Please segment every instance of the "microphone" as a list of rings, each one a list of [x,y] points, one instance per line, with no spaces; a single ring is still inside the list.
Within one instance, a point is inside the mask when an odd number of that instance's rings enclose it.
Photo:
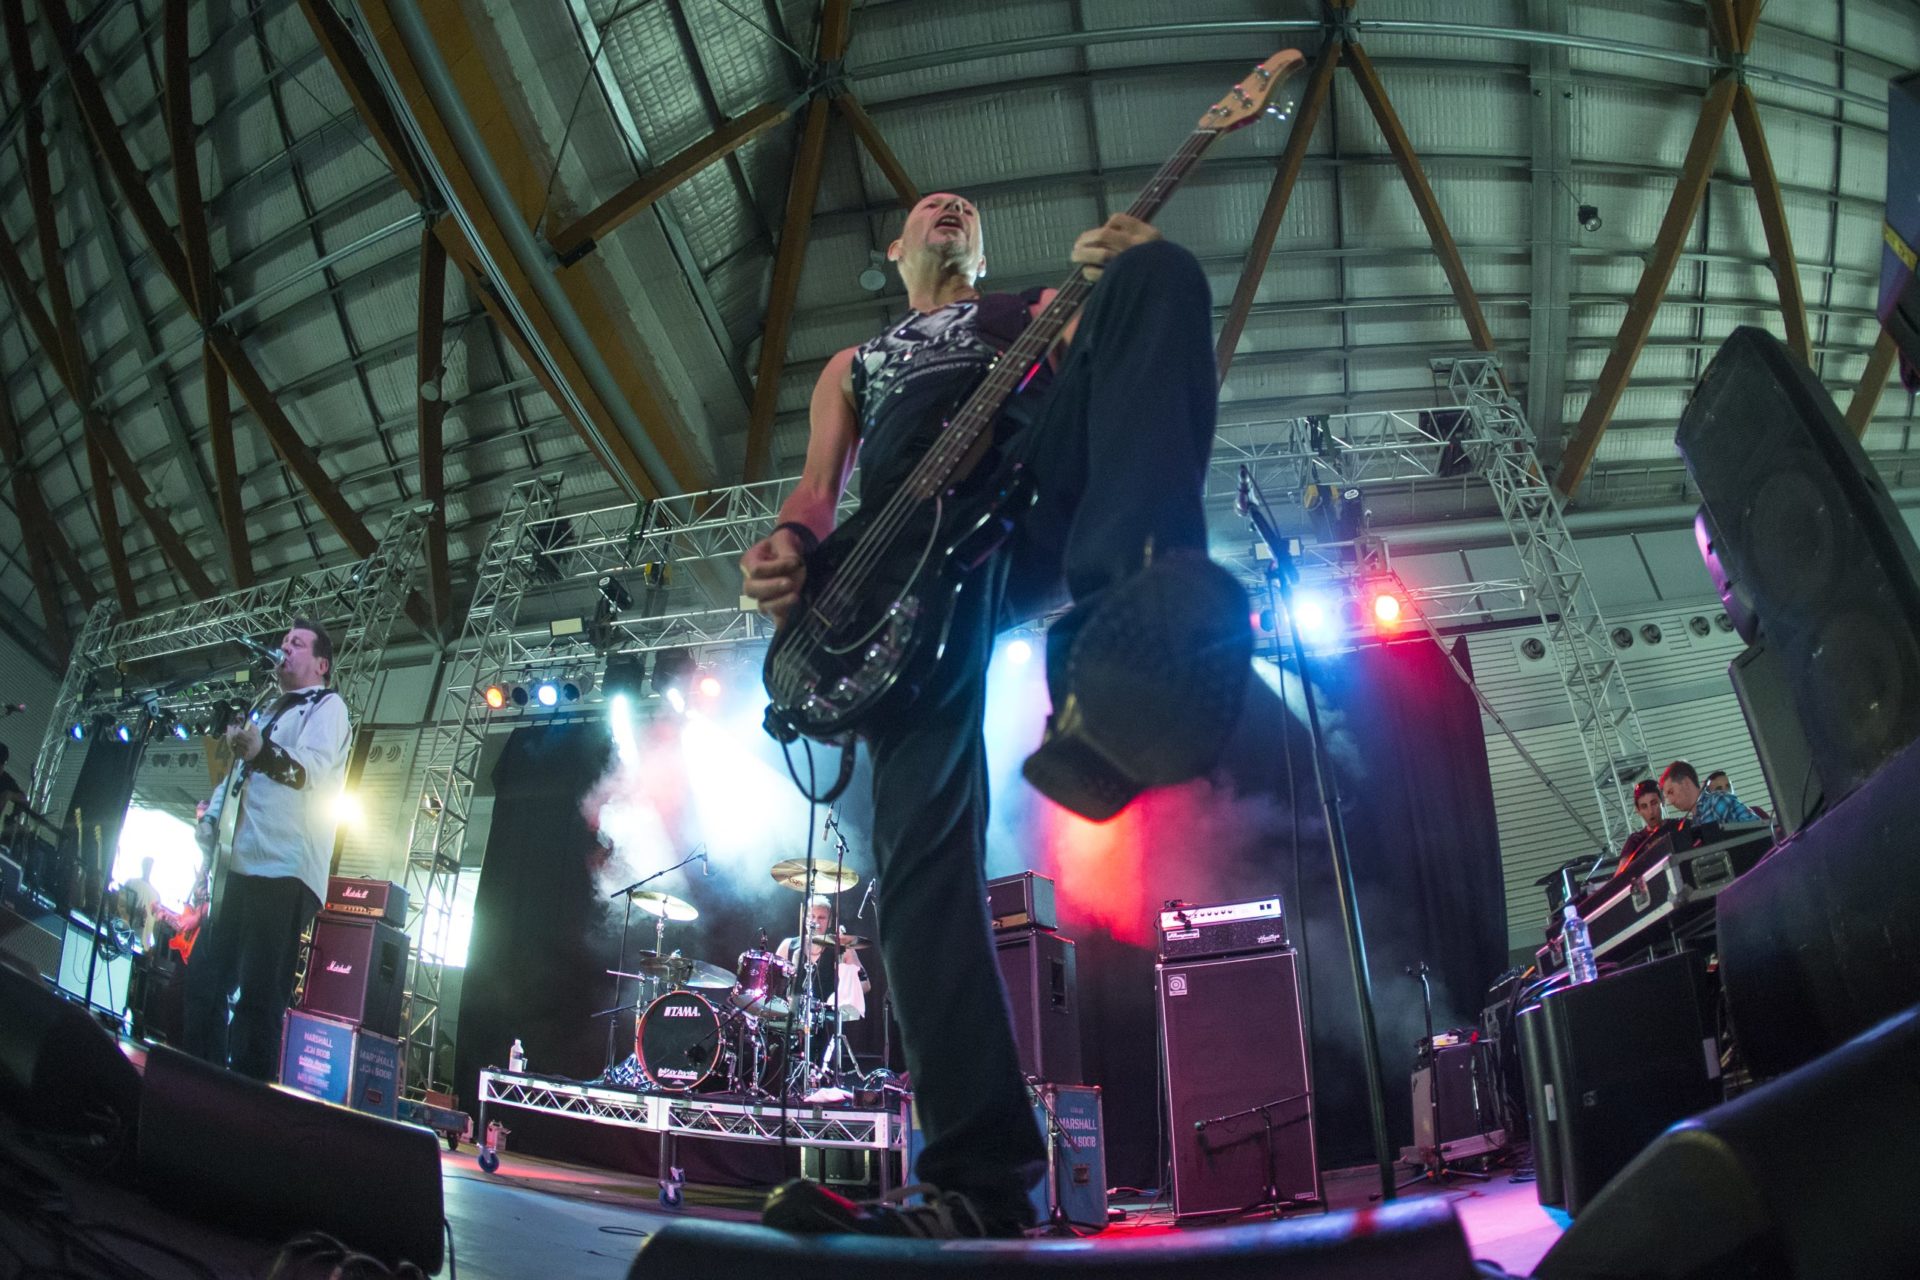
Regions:
[[[1251,497],[1251,474],[1249,466],[1243,463],[1239,469],[1234,508],[1236,515],[1243,517],[1248,516]]]
[[[261,660],[276,668],[283,664],[285,657],[284,651],[277,647],[269,647],[249,637],[241,636],[236,638],[236,642],[253,653],[256,659]]]
[[[864,920],[866,913],[874,895],[878,878],[870,877],[860,906],[855,918]]]
[[[710,857],[707,853],[703,853],[699,855],[702,866],[702,872],[703,878],[710,878],[712,874],[711,868]]]

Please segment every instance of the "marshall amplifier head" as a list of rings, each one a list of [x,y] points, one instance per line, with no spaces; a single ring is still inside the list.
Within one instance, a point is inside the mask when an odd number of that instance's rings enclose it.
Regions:
[[[354,877],[329,877],[327,898],[323,909],[329,912],[387,920],[405,928],[407,893],[400,885],[385,881]]]
[[[1289,945],[1281,899],[1277,895],[1257,900],[1211,905],[1190,905],[1177,900],[1168,904],[1158,915],[1159,959],[1164,960],[1204,958],[1279,949]]]

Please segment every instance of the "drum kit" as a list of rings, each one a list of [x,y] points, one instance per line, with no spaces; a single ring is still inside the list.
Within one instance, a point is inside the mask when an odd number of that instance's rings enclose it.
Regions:
[[[770,868],[774,883],[802,893],[802,922],[796,936],[809,942],[792,959],[768,948],[764,932],[757,946],[740,953],[732,970],[666,949],[666,925],[695,921],[700,913],[692,903],[659,890],[637,889],[627,893],[632,908],[655,919],[654,947],[608,974],[639,982],[637,996],[602,1014],[636,1013],[634,1062],[641,1084],[663,1093],[724,1092],[765,1100],[783,1097],[817,1102],[842,1100],[864,1082],[843,1037],[845,1014],[838,1000],[818,995],[816,968],[834,969],[843,950],[868,948],[869,938],[808,928],[807,906],[818,895],[839,894],[859,883],[859,875],[839,865],[809,865],[802,859],[787,859]],[[826,1044],[816,1061],[815,1039]]]

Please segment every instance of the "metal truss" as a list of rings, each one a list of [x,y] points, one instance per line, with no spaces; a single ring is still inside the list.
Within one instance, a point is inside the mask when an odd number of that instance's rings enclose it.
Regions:
[[[1247,466],[1261,489],[1271,498],[1297,495],[1311,484],[1373,486],[1459,478],[1471,473],[1471,451],[1499,443],[1483,423],[1457,404],[1421,408],[1327,415],[1221,426],[1209,464],[1208,493],[1214,497],[1235,492],[1240,466]]]
[[[1488,481],[1511,536],[1536,603],[1573,717],[1608,846],[1617,845],[1632,824],[1631,786],[1650,769],[1643,731],[1604,618],[1582,567],[1558,497],[1537,457],[1534,437],[1521,409],[1508,392],[1497,356],[1478,355],[1435,359],[1431,367],[1458,406],[1470,411],[1475,425],[1467,449],[1477,472]]]
[[[409,836],[406,867],[411,961],[403,1022],[407,1088],[416,1096],[449,1083],[438,1061],[438,1031],[443,969],[473,793],[485,743],[488,713],[480,691],[512,654],[512,630],[537,567],[527,551],[530,527],[553,516],[560,477],[546,476],[516,485],[482,549],[472,603],[460,639],[443,671],[438,707],[422,737],[418,758],[423,762],[421,795]]]
[[[220,697],[246,700],[258,688],[243,665],[170,680],[159,676],[144,690],[123,674],[131,665],[230,645],[239,638],[280,631],[295,617],[308,616],[336,630],[335,683],[357,719],[365,716],[377,682],[391,628],[410,590],[409,580],[424,545],[427,507],[396,513],[370,556],[342,567],[316,570],[129,620],[116,622],[117,608],[111,600],[96,602],[77,636],[36,761],[30,805],[44,812],[71,739],[69,728],[102,712],[118,717],[176,715],[182,722]]]
[[[783,1109],[777,1104],[749,1104],[711,1101],[695,1096],[638,1093],[527,1076],[484,1071],[480,1073],[478,1131],[484,1131],[484,1109],[489,1106],[510,1106],[621,1127],[688,1136],[754,1143],[869,1150],[882,1154],[904,1155],[908,1126],[901,1112],[869,1109],[828,1109],[804,1104]]]

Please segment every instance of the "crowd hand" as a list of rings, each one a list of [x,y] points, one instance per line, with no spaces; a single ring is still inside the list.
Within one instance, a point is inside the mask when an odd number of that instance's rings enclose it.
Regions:
[[[1161,232],[1156,227],[1128,214],[1118,213],[1111,216],[1106,222],[1083,233],[1075,240],[1071,260],[1082,267],[1082,273],[1089,282],[1097,281],[1106,265],[1125,250],[1161,238]]]
[[[740,564],[744,579],[742,591],[761,613],[781,624],[798,600],[806,575],[806,565],[799,540],[790,530],[780,529],[751,546],[741,557]]]
[[[226,737],[229,747],[240,758],[251,762],[261,749],[263,739],[260,729],[252,723],[244,723],[228,729]]]

